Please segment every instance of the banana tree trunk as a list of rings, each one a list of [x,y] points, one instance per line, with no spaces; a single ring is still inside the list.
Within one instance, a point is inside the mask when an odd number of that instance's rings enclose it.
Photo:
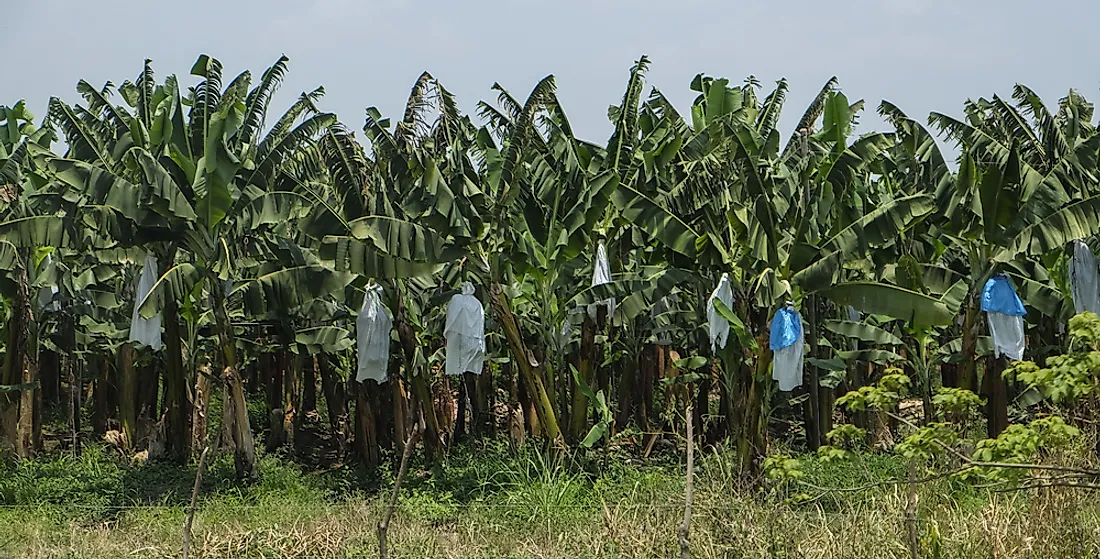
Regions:
[[[225,357],[224,381],[228,394],[226,405],[230,406],[231,434],[234,445],[234,460],[236,473],[239,478],[256,479],[259,475],[254,439],[249,420],[243,386],[239,375],[234,333],[226,308],[224,290],[217,288],[211,290],[214,296],[214,312],[219,342]]]
[[[265,394],[266,412],[269,417],[277,412],[281,413],[283,404],[282,399],[283,371],[283,365],[280,359],[280,354],[268,352],[261,355],[259,359],[261,366]]]
[[[197,372],[194,393],[194,405],[191,412],[192,417],[190,439],[190,449],[192,453],[200,455],[207,445],[208,419],[208,411],[212,388],[210,380],[211,371],[209,365],[206,365]],[[170,425],[168,440],[171,441],[174,435]],[[170,407],[168,414],[170,419],[173,413]]]
[[[317,372],[317,365],[314,357],[307,357],[302,372],[302,397],[301,414],[304,415],[317,410],[317,394],[316,390]]]
[[[96,436],[101,436],[106,432],[109,415],[109,408],[111,400],[109,393],[110,385],[109,375],[110,369],[110,364],[108,359],[102,356],[93,354],[90,358],[93,377],[90,388],[91,388],[89,397],[92,402],[92,415],[91,419],[93,432]]]
[[[562,443],[562,434],[550,399],[539,373],[537,363],[532,363],[530,354],[522,338],[518,323],[510,308],[510,304],[500,284],[495,282],[490,289],[491,303],[500,325],[503,329],[513,357],[513,362],[517,364],[526,386],[531,389],[531,396],[541,425],[552,444]]]
[[[391,391],[390,401],[392,406],[393,430],[393,447],[397,454],[404,453],[404,444],[413,431],[411,414],[408,393],[404,381],[398,375],[399,367],[395,362],[392,366],[392,371],[389,382]]]
[[[65,398],[73,455],[79,457],[81,453],[80,435],[81,425],[80,419],[82,408],[82,396],[83,392],[82,373],[83,362],[78,360],[76,351],[75,320],[69,306],[69,298],[62,294],[62,304],[65,311],[61,316],[60,329],[62,340],[63,353],[59,356],[61,360],[61,374],[66,380],[68,388]]]
[[[19,265],[15,272],[16,278],[16,291],[13,298],[11,313],[7,329],[7,339],[3,371],[0,375],[0,385],[18,385],[23,383],[25,363],[27,356],[25,350],[27,346],[29,334],[29,316],[30,310],[27,272],[23,266]],[[20,405],[22,398],[22,392],[7,392],[0,395],[0,452],[13,454],[21,458],[26,456],[20,429]]]
[[[618,388],[618,400],[619,404],[615,419],[615,429],[620,430],[626,427],[636,405],[636,397],[640,383],[637,380],[639,375],[638,371],[641,358],[641,352],[635,351],[630,353],[634,359],[624,365]]]
[[[811,450],[817,450],[824,442],[824,426],[819,372],[816,366],[809,363],[806,367],[809,398],[805,404],[807,408],[806,419],[806,434],[808,445]],[[817,312],[815,297],[809,296],[806,301],[807,329],[807,337],[810,347],[810,357],[817,357]]]
[[[299,380],[302,372],[302,358],[300,354],[293,354],[287,349],[283,350],[283,360],[287,365],[283,377],[284,382],[283,405],[283,432],[292,447],[297,448],[297,432],[300,421],[301,393]]]
[[[134,365],[134,349],[132,343],[128,342],[121,345],[119,352],[119,365],[118,369],[120,373],[119,392],[119,417],[121,430],[124,436],[124,443],[127,449],[132,449],[136,446],[137,426],[137,407],[138,391],[136,371]]]
[[[410,377],[413,396],[419,403],[419,410],[425,423],[425,431],[423,439],[426,449],[432,454],[442,449],[442,435],[440,423],[426,379],[427,373],[417,362],[416,357],[417,341],[412,327],[408,319],[407,312],[403,298],[404,291],[402,282],[399,280],[395,282],[395,302],[394,317],[399,340],[402,346],[405,365]]]
[[[347,447],[348,423],[348,415],[344,385],[332,364],[330,355],[323,353],[317,357],[324,397],[332,435],[337,444],[338,462],[343,462],[346,456]]]
[[[168,459],[181,464],[189,462],[191,446],[191,427],[188,420],[192,416],[187,391],[188,380],[183,362],[181,334],[177,303],[169,298],[165,305],[163,316],[165,327],[165,348],[163,373],[165,418],[166,452]],[[210,394],[207,388],[206,398]],[[205,419],[205,409],[202,417]]]
[[[595,341],[596,331],[596,322],[586,313],[582,327],[578,373],[579,380],[573,381],[582,383],[591,389],[593,382],[593,374],[597,348]],[[569,440],[574,443],[579,441],[586,435],[589,410],[589,401],[583,390],[575,387],[571,409],[572,413],[569,429]]]
[[[59,354],[51,350],[43,349],[40,353],[40,358],[39,367],[42,380],[41,384],[42,388],[42,398],[44,406],[51,406],[59,403],[61,394],[61,360]]]
[[[976,365],[977,357],[977,347],[980,311],[977,306],[975,297],[968,297],[963,321],[962,342],[962,358],[958,365],[957,373],[958,387],[967,390],[976,391],[977,387]]]
[[[363,463],[369,470],[375,469],[380,464],[380,451],[378,441],[377,425],[375,419],[376,415],[374,407],[377,400],[377,393],[380,387],[372,381],[358,383],[356,394],[356,444],[358,452]]]
[[[988,437],[997,438],[1008,426],[1008,420],[1007,405],[1008,401],[1007,386],[1002,374],[1007,365],[1007,357],[989,356],[987,360],[987,366],[986,373],[983,377],[983,383],[987,397],[986,417],[987,419]]]

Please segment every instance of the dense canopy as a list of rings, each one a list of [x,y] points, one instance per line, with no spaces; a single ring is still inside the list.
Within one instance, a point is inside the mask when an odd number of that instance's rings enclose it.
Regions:
[[[441,82],[426,72],[413,85],[404,114],[388,117],[368,106],[362,126],[325,111],[324,88],[302,93],[288,109],[270,104],[289,67],[285,56],[260,74],[223,75],[220,61],[203,54],[190,70],[194,88],[155,73],[149,60],[134,79],[97,86],[80,80],[76,105],[52,98],[47,117],[37,122],[22,102],[0,108],[0,249],[4,360],[0,378],[0,447],[26,457],[43,450],[42,410],[63,405],[70,429],[62,444],[79,451],[80,440],[108,435],[127,451],[149,450],[150,456],[186,462],[209,444],[233,449],[240,477],[259,476],[255,445],[295,447],[304,460],[357,461],[370,468],[419,432],[430,455],[464,439],[501,436],[542,441],[556,448],[619,445],[644,455],[688,417],[700,442],[736,448],[744,475],[756,475],[773,439],[817,449],[830,441],[836,397],[904,374],[922,401],[925,421],[934,418],[933,397],[951,388],[983,393],[990,436],[1006,430],[1010,408],[1024,410],[1045,398],[1001,372],[1008,364],[993,354],[979,299],[988,279],[1003,273],[1026,307],[1027,358],[1038,362],[1068,347],[1065,325],[1076,310],[1069,270],[1076,240],[1094,248],[1100,228],[1100,145],[1091,104],[1074,90],[1050,105],[1020,84],[1009,95],[966,101],[962,120],[938,113],[914,119],[886,100],[873,109],[843,93],[836,78],[825,83],[787,138],[776,128],[788,87],[699,75],[689,84],[696,102],[679,109],[646,80],[647,58],[631,66],[622,98],[607,109],[614,131],[604,145],[577,139],[549,75],[523,96],[493,84],[494,99],[467,113]],[[484,367],[445,376],[456,333],[446,340],[448,306],[467,281],[484,313]],[[770,320],[789,303],[801,319],[799,388],[783,392],[773,377]],[[133,334],[131,323],[161,317],[163,348]],[[893,129],[856,135],[853,124],[868,110],[877,110]],[[710,297],[725,276],[733,297]],[[357,345],[377,349],[361,364]],[[605,249],[609,277],[596,261]],[[728,324],[718,344],[709,334]],[[875,420],[848,410],[863,425]]]

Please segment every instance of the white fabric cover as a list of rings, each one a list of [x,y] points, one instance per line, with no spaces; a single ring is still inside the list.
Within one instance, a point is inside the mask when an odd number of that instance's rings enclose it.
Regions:
[[[445,373],[452,376],[472,372],[478,374],[482,372],[485,356],[484,325],[484,310],[480,302],[474,295],[475,289],[471,283],[463,282],[461,294],[454,295],[448,305],[445,330],[446,348]]]
[[[995,354],[998,358],[1003,355],[1014,361],[1022,360],[1025,346],[1024,323],[1024,316],[1015,316],[994,312],[988,312],[987,317],[990,333],[995,349]]]
[[[162,346],[161,331],[161,317],[160,313],[149,319],[142,317],[139,311],[140,304],[152,290],[159,276],[158,271],[157,260],[155,256],[148,254],[145,259],[141,274],[136,288],[129,334],[129,341],[150,347],[155,351],[160,350]]]
[[[610,265],[607,256],[606,249],[602,241],[598,243],[595,263],[591,285],[593,287],[611,282],[611,278]],[[588,310],[589,314],[592,318],[596,317],[599,305],[605,305],[607,308],[607,315],[609,319],[613,316],[616,308],[616,302],[614,298],[609,298],[589,306]]]
[[[714,300],[720,300],[728,309],[733,307],[733,295],[728,272],[723,274],[718,285],[709,297],[707,305],[707,314],[709,326],[709,334],[712,350],[715,353],[726,346],[730,330],[730,323],[719,314],[714,304]]]
[[[1076,239],[1073,243],[1073,253],[1070,263],[1069,274],[1072,296],[1076,313],[1090,312],[1100,314],[1100,279],[1098,279],[1098,267],[1097,258],[1087,244]]]
[[[361,383],[368,379],[380,384],[387,380],[388,366],[392,321],[381,299],[381,286],[376,286],[367,290],[362,308],[356,319],[357,357],[357,373],[356,380]]]
[[[802,385],[803,375],[804,335],[800,333],[798,341],[791,345],[773,352],[772,377],[777,383],[780,391],[789,392]]]

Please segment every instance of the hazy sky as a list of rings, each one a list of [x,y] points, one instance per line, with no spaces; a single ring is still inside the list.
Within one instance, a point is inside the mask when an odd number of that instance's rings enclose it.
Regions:
[[[362,129],[364,108],[374,105],[388,116],[400,116],[411,84],[426,69],[453,92],[464,111],[474,112],[477,100],[494,98],[490,86],[497,80],[521,100],[543,75],[555,74],[560,97],[579,137],[603,142],[611,132],[606,108],[621,99],[630,66],[643,52],[653,60],[647,83],[662,89],[685,115],[695,95],[687,87],[696,72],[728,77],[738,83],[752,73],[769,89],[777,78],[786,77],[792,86],[781,126],[787,135],[807,103],[829,77],[836,74],[849,99],[864,98],[871,111],[863,119],[863,129],[883,126],[872,111],[881,99],[888,99],[922,121],[932,109],[957,115],[967,97],[1009,95],[1016,81],[1030,85],[1051,105],[1072,86],[1092,100],[1100,99],[1100,36],[1095,31],[1100,5],[1096,0],[702,0],[529,1],[449,0],[423,1],[373,0],[193,0],[183,3],[154,0],[8,0],[0,30],[3,53],[0,103],[10,104],[23,97],[40,117],[50,95],[79,102],[74,86],[80,77],[96,85],[136,78],[145,57],[152,58],[159,78],[174,73],[183,78],[200,52],[221,59],[228,77],[248,68],[257,76],[283,52],[291,59],[289,75],[272,108],[280,114],[299,93],[323,84],[328,93],[322,104],[355,130]]]

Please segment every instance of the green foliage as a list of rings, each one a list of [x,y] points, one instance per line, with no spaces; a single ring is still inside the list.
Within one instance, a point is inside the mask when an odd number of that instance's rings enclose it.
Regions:
[[[974,414],[983,403],[983,399],[969,390],[953,387],[939,387],[931,400],[936,409],[963,418],[968,418]]]
[[[1047,358],[1045,369],[1030,361],[1020,361],[1004,371],[1005,378],[1017,380],[1027,387],[1036,390],[1047,399],[1056,404],[1070,404],[1080,401],[1095,392],[1100,371],[1100,317],[1090,312],[1085,312],[1071,318],[1069,324],[1070,352],[1063,355],[1055,355]]]
[[[763,463],[763,470],[767,479],[781,486],[798,480],[806,476],[801,469],[802,464],[799,460],[786,455],[774,455],[766,458]]]
[[[827,463],[835,462],[850,459],[852,453],[848,450],[834,446],[828,445],[824,445],[818,448],[817,455],[818,460]]]
[[[898,404],[907,394],[911,381],[908,376],[899,372],[899,369],[891,368],[887,372],[876,385],[861,387],[842,396],[836,400],[836,406],[843,408],[850,412],[873,410],[885,411],[895,408]]]
[[[926,460],[945,453],[945,447],[951,447],[956,443],[959,437],[955,424],[945,423],[931,423],[918,429],[894,447],[894,452],[908,459],[917,459]]]
[[[836,426],[826,434],[827,440],[832,444],[850,449],[865,445],[867,438],[867,431],[850,424],[842,424]]]
[[[1080,430],[1068,424],[1058,416],[1050,416],[1032,421],[1026,425],[1010,425],[996,439],[987,439],[979,441],[972,456],[975,461],[991,463],[1026,464],[1035,461],[1042,452],[1064,447],[1081,435]],[[1028,474],[1028,468],[1009,468],[993,466],[977,469],[967,474],[984,479],[996,481],[1020,479]]]

